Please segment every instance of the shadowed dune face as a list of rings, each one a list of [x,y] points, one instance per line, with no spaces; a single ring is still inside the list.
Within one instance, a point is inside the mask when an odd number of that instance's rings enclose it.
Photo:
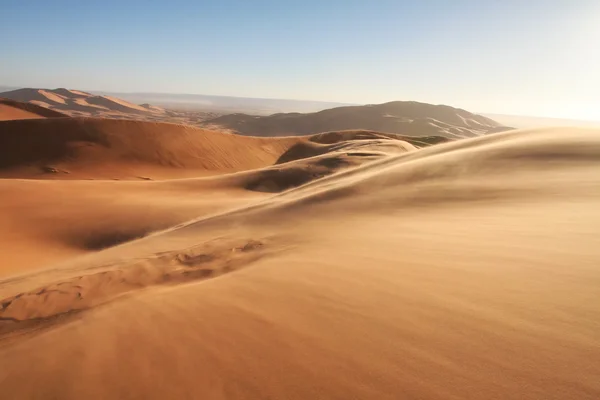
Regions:
[[[22,275],[6,274],[0,285],[0,367],[0,383],[7,398],[117,398],[308,399],[387,399],[410,398],[443,399],[597,399],[600,395],[600,354],[598,286],[599,268],[600,130],[555,129],[507,132],[427,147],[377,133],[339,132],[278,142],[267,163],[238,172],[208,177],[151,182],[0,180],[4,193],[14,193],[13,203],[0,207],[10,224],[5,232],[17,232],[29,241],[23,248],[38,246],[76,248],[87,255]],[[224,138],[219,151],[243,164],[249,149],[264,149],[267,143],[234,136],[246,152],[229,152]]]
[[[340,107],[309,114],[294,113],[278,114],[263,117],[241,114],[234,114],[218,117],[204,122],[208,126],[216,126],[247,135],[272,136],[303,135],[352,129],[361,129],[394,133],[415,137],[426,136],[435,136],[453,139],[478,136],[510,129],[488,118],[459,109],[447,106],[413,102],[399,102],[399,101],[375,105]]]
[[[46,122],[30,121],[11,121],[0,124],[4,129],[0,139],[0,176],[28,179],[0,179],[0,190],[5,194],[0,200],[0,234],[8,245],[4,255],[9,263],[2,268],[5,274],[28,269],[135,240],[193,218],[239,206],[266,193],[279,193],[345,169],[397,153],[415,151],[415,147],[397,138],[383,140],[376,134],[343,133],[344,141],[326,145],[314,144],[315,137],[270,139],[245,137],[169,124],[154,124],[146,122],[64,118]],[[172,182],[152,179],[187,177],[197,178]],[[43,254],[33,254],[27,251],[28,246],[44,249]],[[299,151],[304,143],[315,151]],[[212,175],[201,180],[196,177]]]
[[[192,169],[206,173],[252,169],[272,164],[283,151],[300,139],[294,138],[271,140],[250,137],[240,138],[230,134],[222,134],[192,127],[172,124],[122,120],[108,120],[88,118],[63,118],[50,120],[0,121],[0,169],[11,177],[56,177],[56,171],[59,177],[68,178],[64,173],[87,173],[88,177],[119,178],[143,175],[146,166],[148,170],[161,170],[168,175],[170,169],[180,170],[173,175],[177,175],[184,169]],[[55,174],[47,174],[46,167],[55,168]]]

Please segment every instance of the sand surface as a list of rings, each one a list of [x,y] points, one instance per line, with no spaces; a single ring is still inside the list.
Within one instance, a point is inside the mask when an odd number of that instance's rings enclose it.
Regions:
[[[56,111],[45,108],[45,107],[30,103],[24,103],[7,99],[0,97],[0,121],[12,120],[31,119],[49,118],[60,117],[64,117],[67,116]]]
[[[24,110],[17,108],[4,104],[0,104],[0,120],[13,120],[24,119],[39,118],[43,118],[43,117],[35,113]]]
[[[98,95],[76,90],[69,90],[64,88],[52,89],[24,88],[0,93],[0,120],[32,118],[32,116],[15,114],[11,117],[2,107],[3,98],[9,99],[14,103],[21,103],[20,108],[24,109],[28,106],[33,105],[47,109],[45,113],[52,112],[59,116],[103,118],[175,123],[197,126],[207,119],[213,118],[220,114],[213,112],[194,110],[187,110],[165,109],[147,104],[139,105],[115,97]]]
[[[321,132],[354,129],[364,129],[401,134],[411,136],[439,136],[451,139],[477,137],[488,133],[504,131],[510,129],[489,118],[460,109],[444,105],[436,105],[411,101],[397,101],[380,104],[338,107],[311,113],[279,113],[267,116],[257,116],[238,113],[221,116],[205,121],[205,126],[213,126],[234,131],[240,134],[259,136],[281,136],[315,134]]]
[[[235,165],[237,170],[213,168],[212,175],[180,179],[127,181],[63,179],[34,179],[27,175],[1,180],[0,231],[5,262],[0,271],[0,388],[5,399],[205,398],[209,399],[600,399],[600,235],[600,131],[567,128],[508,132],[421,148],[402,139],[361,132],[289,139],[270,144],[222,134],[202,145],[213,149],[210,165]],[[105,140],[91,167],[78,158],[55,152],[53,158],[80,172],[109,165],[123,153],[110,139],[113,126],[97,130]],[[144,165],[163,169],[159,161],[177,154],[148,157],[159,134],[150,127],[137,126],[152,139],[137,143]],[[210,164],[194,163],[193,151],[181,151],[180,171],[206,168]]]

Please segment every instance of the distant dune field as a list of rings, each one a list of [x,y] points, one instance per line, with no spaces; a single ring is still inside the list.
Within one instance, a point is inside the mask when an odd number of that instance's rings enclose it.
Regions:
[[[88,118],[58,118],[0,121],[0,240],[3,246],[0,274],[0,385],[3,398],[117,399],[122,398],[169,399],[466,399],[595,400],[600,398],[600,353],[598,285],[600,278],[600,208],[600,130],[561,128],[482,134],[488,129],[503,129],[488,120],[451,114],[460,128],[481,132],[468,139],[450,140],[425,126],[420,135],[358,130],[272,138],[243,136],[173,124]]]
[[[80,115],[95,115],[100,114],[106,117],[113,116],[118,116],[121,114],[144,114],[161,113],[160,109],[149,109],[112,97],[94,95],[86,92],[61,88],[52,90],[48,89],[41,89],[25,88],[2,93],[2,96],[13,100],[32,103],[55,110],[64,111],[75,116]]]
[[[212,112],[177,110],[168,110],[151,104],[135,104],[113,96],[103,95],[98,95],[78,90],[72,90],[63,88],[53,89],[24,88],[0,93],[0,98],[4,98],[39,108],[48,109],[63,116],[139,120],[155,122],[161,122],[182,123],[190,125],[197,125],[201,122],[219,115]],[[20,119],[33,118],[28,114],[22,114]],[[7,115],[4,119],[17,119]],[[4,118],[2,113],[0,113],[0,118]]]

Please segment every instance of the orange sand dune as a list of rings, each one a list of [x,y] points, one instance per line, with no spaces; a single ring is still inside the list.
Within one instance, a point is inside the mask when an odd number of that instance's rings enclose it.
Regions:
[[[337,131],[357,128],[376,131],[396,133],[409,136],[440,136],[452,139],[480,136],[487,133],[498,132],[510,129],[488,118],[445,105],[436,105],[411,101],[397,101],[380,104],[339,107],[312,113],[281,113],[268,116],[258,116],[242,114],[233,114],[221,116],[205,121],[205,125],[234,131],[243,134],[261,136],[281,136],[314,134],[326,131]]]
[[[87,107],[93,107],[98,109],[107,111],[108,109],[109,108],[100,105],[96,105],[88,103],[85,98],[76,98],[75,100],[74,98],[74,103],[80,106]]]
[[[22,250],[67,248],[84,255],[54,265],[40,254],[39,270],[5,269],[0,284],[0,387],[5,398],[48,398],[363,399],[533,399],[580,400],[600,398],[600,304],[597,300],[600,277],[600,174],[600,131],[568,128],[507,132],[426,147],[366,132],[336,133],[281,141],[220,135],[205,145],[212,162],[238,144],[244,150],[230,155],[241,169],[258,161],[247,153],[269,145],[278,149],[261,166],[218,176],[150,182],[2,180],[2,217],[13,214],[1,238],[23,243]],[[88,135],[103,138],[106,149],[122,149],[107,132],[82,119]],[[160,143],[159,125],[148,132],[147,143]],[[181,151],[181,165],[193,165],[191,152]],[[137,151],[149,161],[150,144]],[[162,160],[172,149],[151,160]],[[113,159],[104,153],[95,160]]]
[[[133,110],[145,113],[149,111],[154,112],[156,111],[152,109],[147,108],[128,102],[124,100],[109,96],[96,96],[87,100],[92,104],[103,106],[110,109],[118,111],[131,112]]]
[[[58,94],[54,93],[51,91],[43,90],[39,90],[38,93],[47,99],[46,101],[48,101],[52,103],[56,103],[64,105],[66,105],[66,100],[65,96]]]
[[[3,256],[12,262],[0,269],[0,275],[37,267],[43,264],[63,260],[76,255],[95,251],[150,234],[200,216],[244,204],[267,193],[278,193],[344,169],[396,153],[416,150],[415,146],[401,140],[387,140],[383,142],[374,134],[347,132],[341,135],[348,139],[334,144],[321,144],[310,142],[321,138],[274,139],[266,145],[267,140],[243,137],[166,124],[157,125],[136,122],[85,120],[87,124],[103,130],[104,135],[94,138],[105,146],[102,152],[62,155],[71,164],[57,163],[54,171],[38,171],[38,175],[54,177],[53,181],[32,179],[0,179],[0,191],[5,194],[0,200],[0,234],[7,246]],[[166,158],[151,161],[157,163],[178,161],[178,168],[167,166],[169,177],[202,174],[195,163],[189,170],[190,149],[204,155],[203,167],[212,168],[213,176],[208,178],[153,182],[148,176],[133,176],[138,182],[111,180],[78,180],[77,175],[94,176],[97,172],[124,174],[116,168],[126,168],[129,164],[115,161],[115,153],[121,152],[120,143],[111,141],[111,135],[125,136],[130,146],[151,155],[161,150]],[[68,132],[61,120],[55,131],[46,131],[55,141],[47,143],[35,138],[43,145],[34,156],[47,160],[60,145],[69,149],[68,140],[81,141],[83,137],[71,136],[63,143],[58,132]],[[148,175],[167,175],[159,166],[137,163],[127,171],[142,171]],[[241,168],[263,161],[264,157],[271,157],[263,168],[228,174],[233,163]],[[8,153],[34,160],[32,155],[17,150],[24,147],[22,142],[11,141],[6,147]],[[186,146],[176,145],[182,129],[185,134]],[[27,248],[45,249],[42,253],[30,253]],[[25,143],[32,143],[33,139],[24,137]],[[31,128],[18,131],[35,132]],[[305,142],[311,145],[307,153]]]
[[[164,114],[164,110],[154,107],[143,107],[117,98],[106,96],[98,96],[85,92],[74,90],[69,90],[64,88],[50,89],[23,88],[7,92],[0,94],[4,97],[18,101],[36,104],[43,105],[54,110],[59,110],[72,116],[79,116],[79,114],[84,114],[81,116],[115,117],[120,115],[127,116],[138,116],[151,117]]]
[[[34,119],[45,118],[65,117],[65,115],[59,112],[34,104],[28,103],[24,103],[7,99],[0,98],[0,121],[9,120]]]
[[[11,91],[0,93],[0,97],[5,97],[17,101],[33,104],[58,111],[72,117],[87,117],[121,119],[140,120],[154,122],[165,122],[200,126],[204,120],[216,117],[218,113],[193,110],[178,110],[166,109],[148,104],[139,105],[111,96],[100,96],[77,90],[62,88],[50,89],[24,88]],[[4,119],[14,119],[9,116]]]
[[[77,97],[78,98],[85,98],[95,96],[91,94],[86,92],[75,90],[71,90],[64,88],[60,88],[52,90],[53,93],[63,96],[67,98]]]
[[[8,177],[93,178],[134,178],[147,172],[178,176],[184,169],[192,169],[200,173],[244,170],[272,165],[287,148],[303,139],[295,138],[268,139],[237,136],[181,125],[135,121],[85,118],[63,118],[50,120],[0,121],[0,176]]]

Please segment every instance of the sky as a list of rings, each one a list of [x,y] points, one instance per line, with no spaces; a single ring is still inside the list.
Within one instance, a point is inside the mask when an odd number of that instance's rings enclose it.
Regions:
[[[252,0],[122,1],[0,0],[0,85],[124,92],[162,92],[331,101],[353,103],[379,103],[396,100],[411,100],[455,106],[479,112],[600,120],[600,0]]]

